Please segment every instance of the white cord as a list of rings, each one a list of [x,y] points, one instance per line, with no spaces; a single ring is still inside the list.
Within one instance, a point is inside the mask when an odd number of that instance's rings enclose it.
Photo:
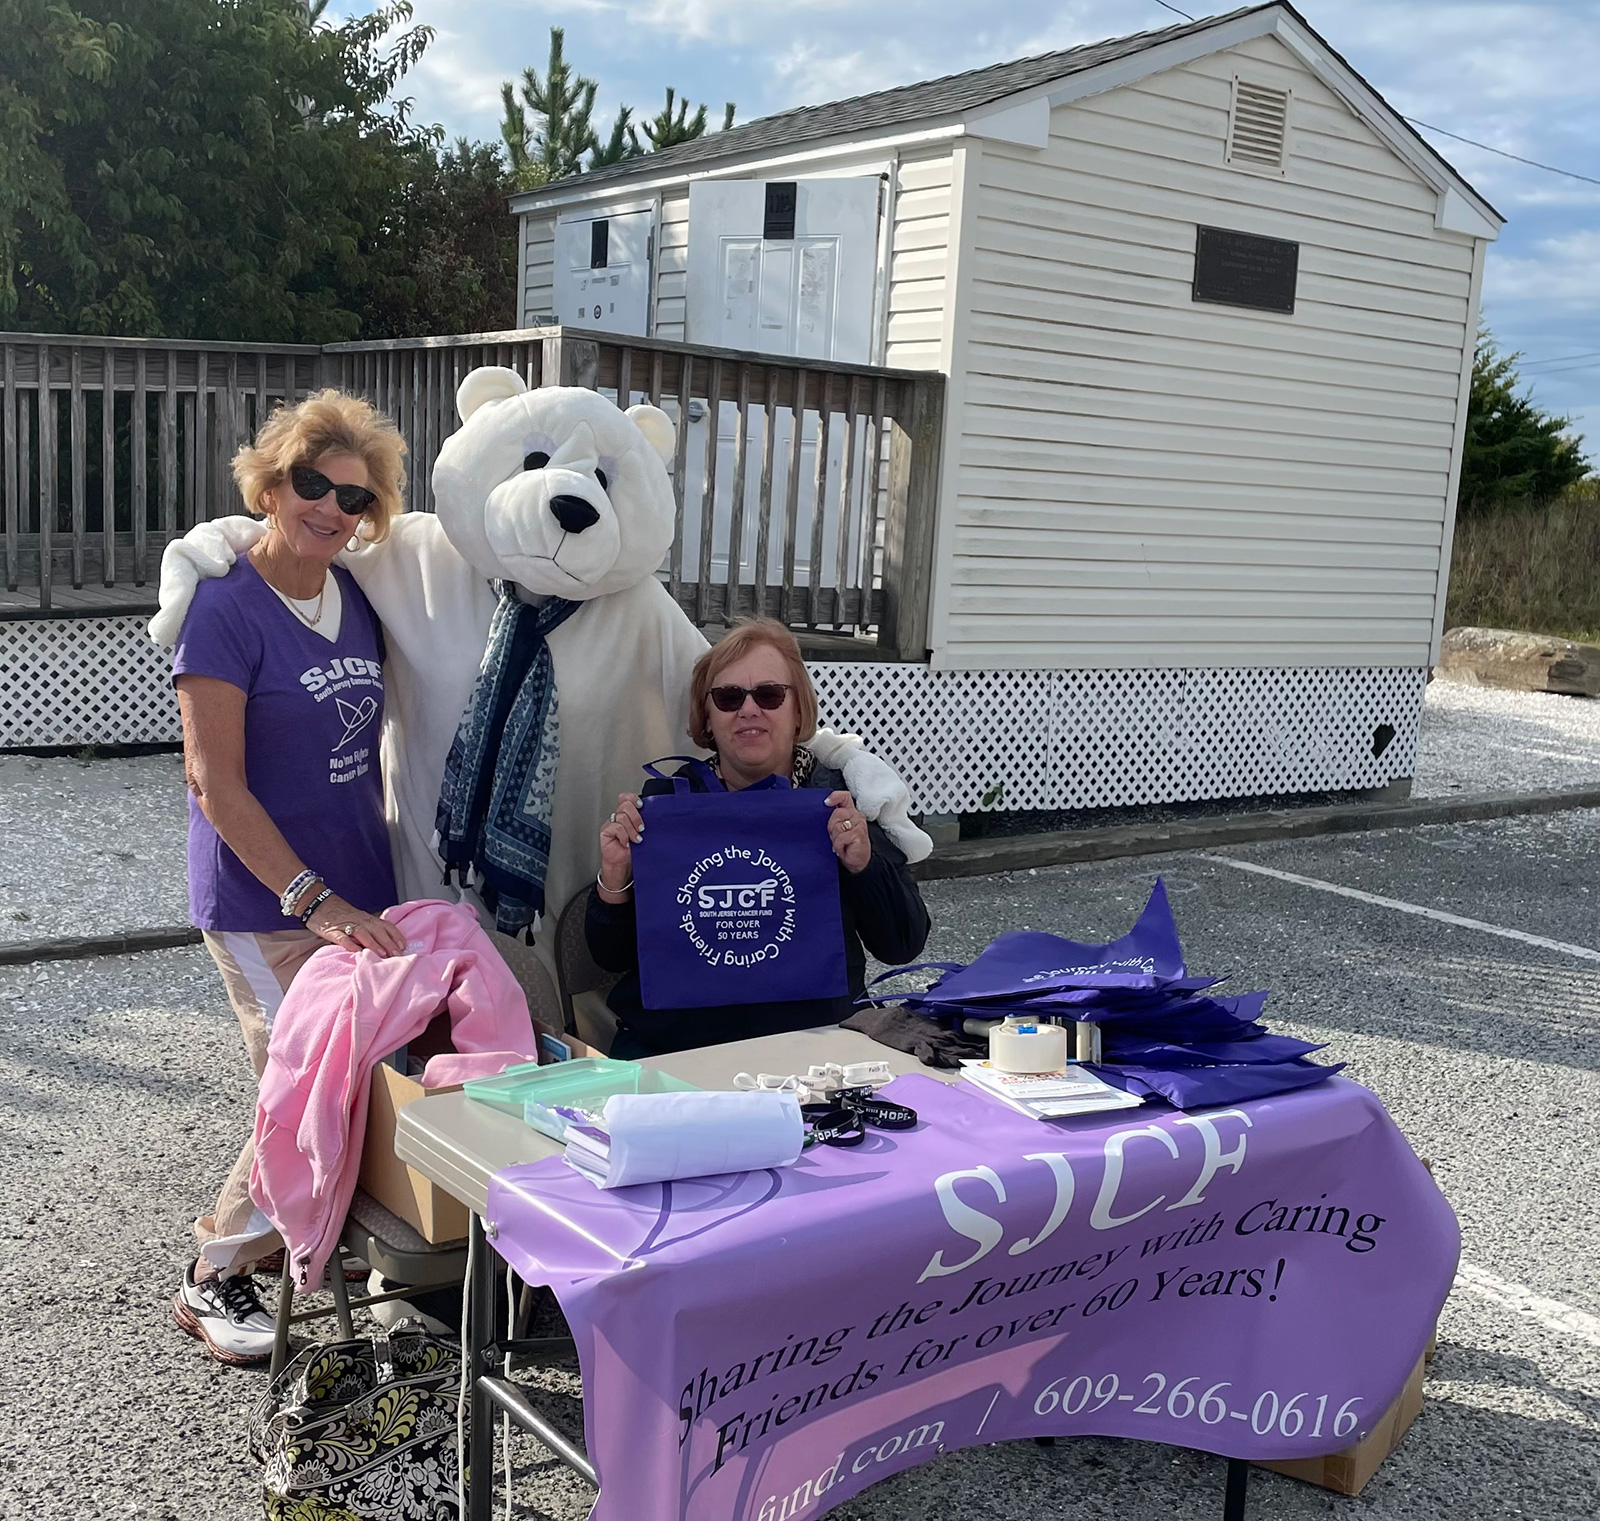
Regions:
[[[502,1431],[505,1468],[505,1521],[512,1521],[513,1472],[511,1442],[511,1420],[509,1412],[504,1412],[502,1420]],[[512,1338],[515,1328],[515,1276],[508,1267],[506,1276],[507,1316],[508,1341]],[[512,1358],[509,1351],[504,1360],[504,1373],[509,1382],[512,1367]]]
[[[463,1285],[461,1317],[461,1379],[457,1406],[458,1470],[457,1489],[458,1521],[465,1521],[467,1513],[466,1500],[466,1464],[465,1418],[469,1387],[469,1329],[468,1324],[471,1286],[474,1274],[475,1232],[469,1230],[465,1275]]]

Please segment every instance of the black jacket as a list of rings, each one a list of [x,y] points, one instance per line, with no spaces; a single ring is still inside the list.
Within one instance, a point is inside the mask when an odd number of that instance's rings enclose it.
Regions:
[[[656,1052],[676,1051],[835,1023],[848,1016],[865,986],[866,953],[891,966],[911,962],[921,953],[932,924],[903,854],[876,823],[868,823],[873,858],[859,874],[839,866],[842,919],[850,994],[842,998],[655,1011],[641,1005],[634,900],[612,905],[591,893],[585,921],[586,939],[594,961],[604,969],[624,974],[607,999],[623,1030]],[[845,789],[840,772],[818,765],[804,785],[830,792]],[[688,778],[692,791],[708,790],[695,770],[685,767],[678,774]],[[643,787],[645,796],[670,791],[670,783],[652,780]]]

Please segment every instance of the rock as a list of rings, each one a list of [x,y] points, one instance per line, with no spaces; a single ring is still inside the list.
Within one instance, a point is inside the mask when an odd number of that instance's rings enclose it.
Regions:
[[[1440,678],[1489,687],[1592,697],[1600,695],[1600,646],[1578,643],[1553,636],[1514,631],[1459,626],[1445,633],[1435,674]]]

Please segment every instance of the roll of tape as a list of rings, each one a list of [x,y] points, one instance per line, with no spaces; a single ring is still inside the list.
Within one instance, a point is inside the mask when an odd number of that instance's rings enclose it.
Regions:
[[[1064,1070],[1067,1059],[1067,1030],[1059,1025],[1041,1024],[1032,1029],[1008,1029],[1002,1024],[989,1031],[990,1060],[999,1071],[1017,1074],[1044,1073]]]

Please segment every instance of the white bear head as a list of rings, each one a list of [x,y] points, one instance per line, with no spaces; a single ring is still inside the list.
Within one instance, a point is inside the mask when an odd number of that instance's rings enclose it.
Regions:
[[[516,371],[488,366],[468,373],[457,391],[457,408],[463,424],[441,447],[432,474],[435,510],[448,539],[460,554],[487,578],[508,580],[533,593],[584,601],[622,590],[655,573],[674,536],[675,504],[666,464],[673,455],[675,432],[671,419],[657,407],[638,404],[625,412],[595,391],[569,387],[528,388]]]

